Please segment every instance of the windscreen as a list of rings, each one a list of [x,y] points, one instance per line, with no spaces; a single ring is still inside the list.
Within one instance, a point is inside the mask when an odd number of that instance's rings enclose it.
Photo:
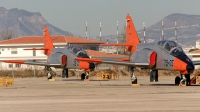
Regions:
[[[178,44],[176,42],[167,40],[161,40],[163,41],[159,41],[158,44],[159,46],[163,48],[167,51],[169,51],[175,47],[178,47]]]
[[[175,48],[171,49],[170,54],[172,54],[174,56],[185,55],[185,54],[181,47],[173,47]]]
[[[74,54],[78,57],[88,58],[89,57],[86,52],[82,47],[78,46],[70,46],[69,45],[68,50]]]

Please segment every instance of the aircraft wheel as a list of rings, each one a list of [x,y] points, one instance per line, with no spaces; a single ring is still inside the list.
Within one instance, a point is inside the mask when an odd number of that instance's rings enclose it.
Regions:
[[[135,80],[132,80],[132,84],[137,84],[137,79],[133,79]]]
[[[89,79],[89,76],[87,75],[86,74],[85,79]]]
[[[48,79],[52,79],[52,75],[49,73],[47,73],[47,77]]]
[[[179,85],[180,83],[181,78],[178,76],[176,76],[175,79],[175,85]]]
[[[82,73],[81,76],[81,80],[84,80],[86,75],[84,74],[86,73]]]

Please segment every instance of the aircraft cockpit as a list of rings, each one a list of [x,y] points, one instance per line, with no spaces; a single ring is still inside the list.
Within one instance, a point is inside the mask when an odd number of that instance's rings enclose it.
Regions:
[[[163,41],[159,41],[157,44],[167,51],[171,53],[169,54],[175,55],[173,56],[181,55],[185,54],[181,47],[175,42],[173,41],[165,40],[161,40]]]
[[[89,57],[86,52],[82,47],[78,46],[68,46],[67,49],[78,57],[87,58]]]

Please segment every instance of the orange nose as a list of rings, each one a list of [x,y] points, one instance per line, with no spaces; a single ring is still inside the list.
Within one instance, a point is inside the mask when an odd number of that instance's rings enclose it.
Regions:
[[[177,58],[176,59],[175,57],[173,66],[174,70],[179,71],[187,71],[187,64],[181,60]]]

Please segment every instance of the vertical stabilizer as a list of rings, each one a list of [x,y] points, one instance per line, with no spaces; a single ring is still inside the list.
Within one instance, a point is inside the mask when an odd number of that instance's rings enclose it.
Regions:
[[[53,48],[54,48],[50,35],[47,27],[45,25],[44,27],[44,47],[45,51],[44,49],[44,54],[48,56],[50,55]]]
[[[126,31],[126,44],[128,45],[132,45],[131,46],[127,46],[126,49],[128,51],[132,53],[135,52],[136,48],[137,45],[140,44],[140,41],[138,37],[137,32],[134,26],[134,25],[131,17],[128,13],[126,17],[127,22]]]

